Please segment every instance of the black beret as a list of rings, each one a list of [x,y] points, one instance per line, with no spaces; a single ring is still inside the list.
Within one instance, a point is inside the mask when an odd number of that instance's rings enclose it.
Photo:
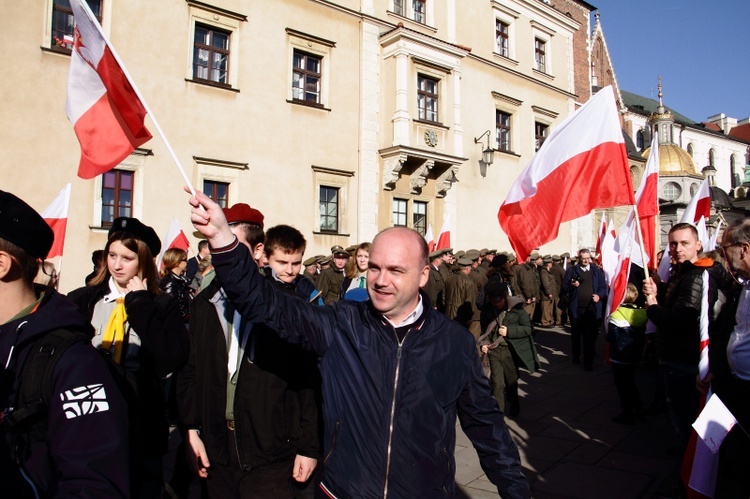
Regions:
[[[508,261],[508,257],[509,256],[500,254],[501,255],[496,255],[493,259],[490,265],[491,267],[495,268],[499,268],[506,264]]]
[[[54,234],[51,228],[39,214],[25,202],[13,194],[0,190],[0,237],[16,245],[33,257],[42,259],[46,258],[52,246],[54,239]]]
[[[144,224],[135,218],[123,217],[119,217],[114,220],[108,234],[108,240],[114,234],[118,232],[125,232],[146,243],[152,255],[157,256],[161,249],[161,243],[154,229]]]

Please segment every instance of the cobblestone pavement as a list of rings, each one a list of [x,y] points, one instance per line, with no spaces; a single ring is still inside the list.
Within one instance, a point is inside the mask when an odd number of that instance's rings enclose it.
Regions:
[[[585,372],[582,366],[571,363],[569,328],[537,328],[535,336],[542,369],[533,375],[522,371],[520,384],[521,412],[516,418],[506,417],[506,422],[519,449],[524,470],[532,487],[532,497],[536,499],[584,498],[599,499],[629,499],[671,497],[658,492],[675,482],[680,459],[668,455],[667,450],[676,444],[666,413],[650,414],[647,421],[630,426],[613,423],[610,418],[620,413],[620,409],[610,367],[604,363],[605,341],[599,334],[593,372]],[[497,490],[486,478],[481,468],[475,450],[458,426],[456,448],[457,480],[462,498],[482,499],[497,496]],[[642,400],[647,406],[653,401],[656,378],[656,370],[642,365],[637,374]]]

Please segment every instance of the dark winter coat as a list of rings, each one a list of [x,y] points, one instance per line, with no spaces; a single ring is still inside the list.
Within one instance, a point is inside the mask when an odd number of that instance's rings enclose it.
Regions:
[[[380,498],[453,497],[455,493],[455,428],[457,415],[465,432],[476,448],[484,472],[505,498],[530,497],[529,488],[520,466],[517,448],[512,440],[482,371],[473,336],[464,328],[426,305],[420,318],[403,332],[403,340],[399,341],[393,327],[367,302],[340,301],[331,306],[318,307],[277,291],[261,277],[245,246],[234,244],[229,248],[213,255],[214,265],[230,299],[250,321],[265,323],[288,341],[302,345],[320,354],[323,383],[325,446],[323,487],[338,498]]]
[[[568,309],[570,316],[574,319],[578,317],[579,299],[579,288],[571,284],[573,276],[580,277],[582,273],[580,265],[576,264],[568,267],[562,284],[561,295],[567,295],[569,302]],[[608,289],[604,275],[602,270],[592,262],[589,266],[589,272],[591,272],[593,293],[599,296],[599,302],[592,303],[596,310],[596,315],[598,319],[603,319],[603,305],[608,293]]]
[[[237,380],[233,410],[235,425],[235,441],[229,441],[226,429],[227,379],[227,344],[217,306],[228,305],[217,278],[206,289],[197,295],[193,303],[193,320],[189,332],[191,343],[190,359],[177,378],[178,405],[181,418],[186,427],[199,430],[210,461],[223,465],[229,465],[229,452],[238,452],[240,465],[246,470],[273,463],[293,459],[296,454],[317,459],[320,453],[320,439],[317,397],[321,388],[316,355],[283,341],[262,323],[252,326]],[[309,289],[297,291],[267,277],[277,289],[309,299]],[[298,277],[304,286],[312,285],[306,277]]]
[[[47,416],[46,441],[32,440],[22,458],[23,468],[40,497],[112,498],[129,497],[129,460],[127,408],[103,356],[86,340],[68,347],[56,363],[52,376],[52,392]],[[0,326],[0,356],[3,366],[8,365],[0,380],[0,410],[19,405],[16,399],[23,366],[37,340],[54,330],[85,331],[90,338],[91,326],[69,299],[51,290],[47,290],[41,304],[35,312]],[[31,489],[18,473],[18,467],[10,460],[11,452],[7,445],[13,437],[6,427],[0,427],[0,496],[17,498],[34,497]],[[99,411],[86,413],[86,407],[76,400],[77,394],[93,387],[100,387],[94,405]]]
[[[142,416],[140,423],[142,446],[139,450],[146,456],[162,456],[167,450],[168,428],[165,399],[163,391],[163,378],[181,368],[188,359],[189,341],[177,303],[170,295],[164,294],[153,296],[149,291],[131,291],[125,295],[125,307],[130,327],[137,333],[141,340],[141,345],[138,351],[139,370],[133,373],[138,394],[138,409],[136,413]],[[109,293],[108,280],[97,286],[88,286],[72,291],[68,296],[75,302],[79,309],[90,321],[97,302]]]

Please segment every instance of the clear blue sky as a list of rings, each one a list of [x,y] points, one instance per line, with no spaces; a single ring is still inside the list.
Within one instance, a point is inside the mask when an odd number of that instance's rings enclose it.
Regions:
[[[599,9],[602,26],[620,89],[657,100],[657,76],[662,75],[664,104],[697,122],[705,121],[709,116],[720,113],[739,119],[750,118],[750,0],[586,0]]]

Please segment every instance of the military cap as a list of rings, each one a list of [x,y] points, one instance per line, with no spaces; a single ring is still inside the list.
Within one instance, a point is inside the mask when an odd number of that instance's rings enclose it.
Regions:
[[[152,255],[157,256],[161,249],[161,243],[159,238],[154,229],[144,224],[139,220],[135,218],[125,217],[118,217],[113,222],[108,234],[108,239],[118,232],[125,232],[146,243]]]
[[[440,249],[441,250],[436,250],[430,253],[429,252],[428,258],[430,261],[443,255],[444,254],[444,250]]]
[[[497,249],[490,249],[486,252],[489,254],[493,255],[497,254]]]
[[[349,255],[348,253],[342,246],[338,245],[334,245],[331,249],[331,254],[334,255],[338,254]]]
[[[303,265],[306,267],[311,266],[315,264],[317,260],[317,257],[314,256],[307,259],[303,262]]]
[[[486,248],[482,248],[484,249],[479,250],[479,256],[483,256],[482,257],[486,256],[489,252],[490,251]]]
[[[561,259],[560,255],[552,255],[552,260],[555,261],[560,261]]]
[[[352,246],[348,246],[345,250],[350,256],[353,256],[357,248],[357,245],[350,245]]]
[[[473,264],[473,261],[467,258],[459,258],[457,262],[459,266],[463,267],[470,266]]]
[[[511,252],[507,254],[510,261],[516,261],[517,259],[515,253]]]
[[[545,264],[552,263],[553,261],[551,257],[552,256],[546,255],[543,259],[543,264]]]
[[[458,258],[462,258],[466,253],[465,251],[461,250],[459,250],[456,254],[455,252],[455,256],[458,260]]]
[[[480,256],[480,252],[475,249],[473,249],[466,252],[465,256],[473,260],[477,260]]]
[[[260,211],[251,207],[245,203],[237,203],[229,208],[223,208],[224,214],[229,224],[238,223],[246,223],[256,225],[263,229],[264,225],[264,216]]]
[[[0,190],[0,238],[12,243],[19,247],[33,257],[42,259],[46,258],[52,246],[54,239],[54,234],[51,228],[39,214],[25,202],[13,194]]]
[[[570,258],[570,254],[569,252],[565,252],[560,255],[562,260],[562,258]]]
[[[325,265],[330,263],[331,261],[331,256],[323,256],[322,258],[318,260],[318,263],[322,265]]]
[[[534,261],[542,257],[541,256],[538,252],[532,252],[530,255],[531,262],[532,261]]]
[[[449,254],[447,253],[453,254],[453,248],[443,248],[444,254]]]

